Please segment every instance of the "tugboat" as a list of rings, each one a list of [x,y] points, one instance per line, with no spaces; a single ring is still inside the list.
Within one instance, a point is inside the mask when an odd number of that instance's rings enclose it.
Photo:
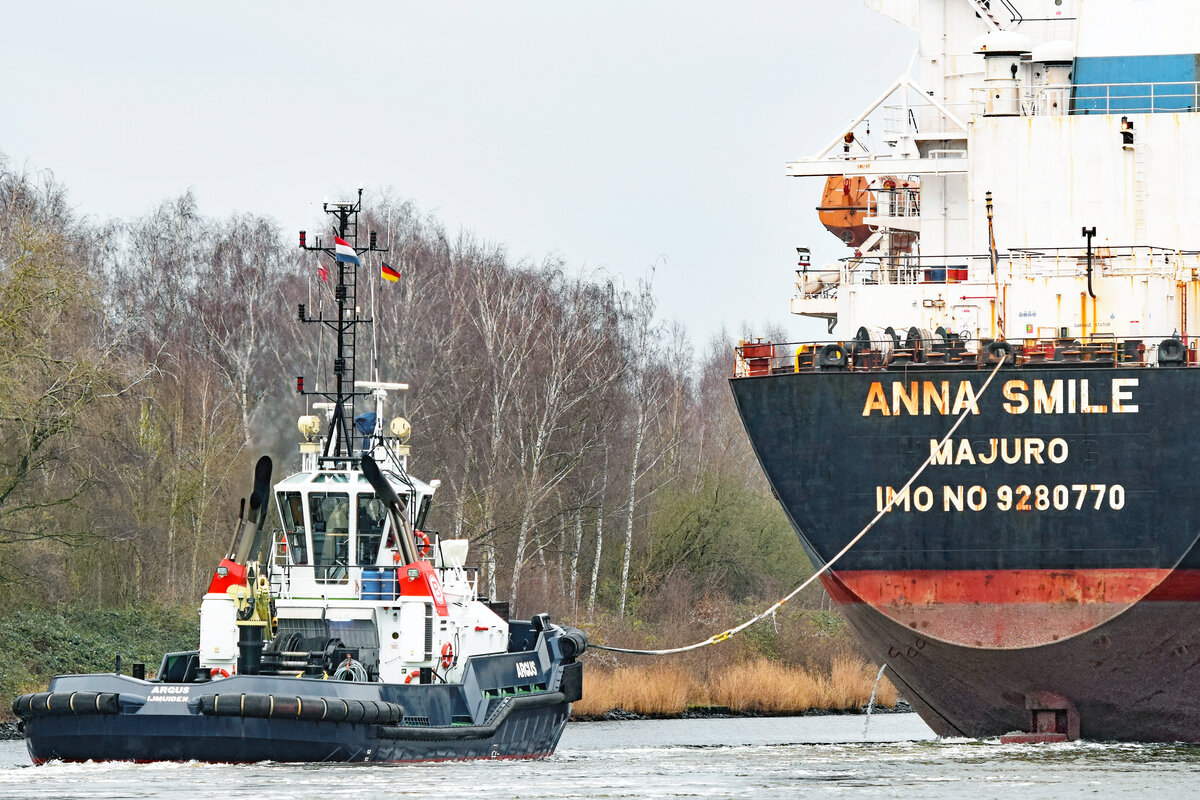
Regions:
[[[585,634],[536,615],[527,621],[509,620],[507,604],[477,594],[477,573],[466,565],[468,540],[442,539],[424,528],[439,480],[423,482],[408,471],[410,423],[400,415],[385,422],[385,399],[408,385],[355,378],[356,329],[372,320],[358,316],[357,277],[367,255],[386,251],[371,232],[366,247],[358,244],[362,189],[354,201],[324,204],[335,225],[332,248],[300,231],[299,247],[334,259],[336,317],[311,316],[300,303],[299,321],[324,325],[334,332],[333,392],[307,391],[298,377],[297,393],[317,400],[299,420],[301,470],[273,487],[281,529],[268,533],[272,463],[265,455],[257,463],[250,502],[243,501],[236,530],[201,603],[199,649],[164,654],[156,678],[145,679],[145,665],[133,664],[132,674],[98,674],[57,676],[45,692],[21,695],[13,702],[34,764],[50,761],[393,762],[546,757],[554,751],[575,700],[581,698]],[[354,415],[358,400],[373,401],[373,410]]]

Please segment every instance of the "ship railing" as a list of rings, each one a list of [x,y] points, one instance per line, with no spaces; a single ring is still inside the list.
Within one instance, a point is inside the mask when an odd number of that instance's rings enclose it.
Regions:
[[[830,268],[809,268],[807,273],[801,272],[798,276],[798,284],[802,285],[815,273],[818,277],[823,276],[824,293],[836,293],[837,285],[897,285],[954,283],[972,280],[983,280],[983,275],[990,275],[990,260],[985,256],[923,256],[902,253],[882,256],[853,256],[842,259],[838,265],[837,280],[832,279]]]
[[[1068,328],[1041,328],[1035,336],[1003,340],[973,339],[966,334],[939,329],[933,332],[915,327],[890,327],[865,333],[863,328],[854,339],[777,342],[761,339],[739,342],[734,349],[734,377],[758,377],[787,374],[831,372],[881,372],[915,368],[957,370],[991,369],[1001,357],[1009,358],[1014,366],[1034,368],[1047,367],[1097,369],[1119,367],[1192,367],[1200,364],[1199,339],[1166,334],[1123,337],[1100,333],[1073,337]]]
[[[1088,261],[1086,247],[1063,248],[1022,248],[996,254],[994,258],[987,254],[921,256],[914,254],[896,254],[880,256],[853,256],[842,259],[837,266],[835,275],[832,265],[798,271],[797,287],[811,287],[811,291],[800,291],[803,297],[826,297],[835,295],[839,285],[887,285],[1004,282],[1013,278],[1082,277],[1087,275]],[[1105,277],[1160,276],[1186,281],[1200,277],[1200,252],[1151,246],[1106,247],[1094,248],[1091,259],[1093,274]]]
[[[408,565],[352,564],[294,564],[289,556],[287,538],[283,530],[276,529],[273,534],[269,579],[274,597],[287,600],[296,597],[311,597],[316,590],[326,597],[344,599],[355,597],[365,600],[393,600],[398,594],[386,592],[387,585],[396,586],[397,570],[406,569]],[[440,539],[436,531],[426,530],[434,542],[431,558],[433,565],[444,574],[450,567],[445,566],[440,557]],[[478,593],[478,567],[462,566],[473,597]]]
[[[1143,82],[1135,83],[1071,84],[1042,84],[1012,88],[1012,108],[1023,116],[1098,115],[1195,112],[1200,109],[1200,82]],[[970,110],[961,112],[964,117],[982,115],[995,90],[989,87],[973,87]]]
[[[940,135],[947,140],[963,139],[963,131],[957,120],[951,118],[936,107],[915,102],[886,104],[881,106],[883,125],[882,130],[884,142],[894,142],[904,137],[918,137],[936,141]],[[968,119],[976,110],[976,103],[946,103],[942,106],[960,119]]]
[[[920,189],[902,184],[893,179],[885,179],[872,188],[867,217],[879,217],[918,218],[920,214]]]
[[[1113,277],[1154,276],[1174,277],[1181,281],[1189,281],[1200,275],[1200,252],[1152,246],[1102,246],[1094,249],[1091,254],[1091,267],[1094,274]],[[1013,277],[1079,277],[1087,274],[1089,256],[1085,247],[1066,247],[1062,248],[1017,248],[1001,256]]]
[[[1078,84],[1071,87],[1071,100],[1070,113],[1074,115],[1191,112],[1200,109],[1200,82],[1143,82],[1138,83]]]

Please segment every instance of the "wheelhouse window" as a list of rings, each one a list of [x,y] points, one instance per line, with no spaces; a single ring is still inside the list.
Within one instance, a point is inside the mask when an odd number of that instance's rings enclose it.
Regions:
[[[385,504],[372,494],[366,493],[357,495],[356,539],[357,565],[374,565],[377,561],[387,516]]]
[[[345,493],[314,493],[309,494],[309,511],[312,527],[312,546],[316,581],[326,583],[347,583],[349,575],[348,569],[350,552],[349,531],[350,497]]]
[[[431,495],[424,495],[421,500],[416,520],[415,528],[422,531],[426,526],[426,521],[430,507],[431,499]]]
[[[304,524],[303,503],[299,492],[279,492],[277,502],[281,512],[287,546],[292,564],[299,565],[308,565],[308,555]]]

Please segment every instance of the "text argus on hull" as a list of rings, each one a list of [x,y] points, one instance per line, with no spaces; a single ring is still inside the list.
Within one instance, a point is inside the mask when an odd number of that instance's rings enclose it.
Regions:
[[[1001,408],[1008,414],[1081,414],[1138,413],[1139,407],[1133,400],[1133,390],[1138,386],[1139,378],[1114,378],[1108,381],[1084,378],[1076,379],[1033,380],[1013,379],[1003,383]],[[862,415],[878,414],[882,416],[957,415],[967,411],[976,415],[980,413],[977,390],[969,380],[915,381],[896,380],[887,389],[882,381],[872,382],[868,391]]]

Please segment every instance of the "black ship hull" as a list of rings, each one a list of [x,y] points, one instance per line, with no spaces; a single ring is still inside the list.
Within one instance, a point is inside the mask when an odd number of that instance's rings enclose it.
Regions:
[[[97,716],[62,715],[33,718],[24,722],[30,756],[36,765],[50,761],[195,761],[215,763],[280,762],[401,762],[543,758],[553,753],[568,718],[570,706],[559,691],[510,700],[500,724],[439,726],[318,721],[207,716],[199,713],[185,715],[123,714]],[[274,688],[289,692],[297,688],[283,685]]]
[[[1196,461],[1188,442],[1193,426],[1180,400],[1200,393],[1200,369],[1052,365],[1002,369],[984,392],[989,369],[910,366],[905,370],[801,373],[734,379],[736,405],[772,486],[815,564],[825,564],[892,499],[893,508],[822,579],[871,656],[888,665],[892,678],[935,731],[942,735],[993,736],[1013,731],[1050,730],[1097,739],[1200,742],[1200,617],[1200,556],[1196,549],[1200,507],[1191,500]],[[902,488],[928,457],[931,463],[906,491]],[[967,417],[946,444],[941,441],[963,412]]]
[[[570,714],[570,704],[582,695],[582,664],[564,657],[557,628],[541,633],[531,650],[470,658],[461,683],[424,685],[351,682],[272,675],[241,675],[215,680],[172,682],[149,681],[118,674],[72,675],[55,677],[47,692],[21,696],[14,702],[32,760],[38,764],[50,761],[195,761],[219,763],[277,762],[403,762],[481,759],[531,759],[552,755]]]

